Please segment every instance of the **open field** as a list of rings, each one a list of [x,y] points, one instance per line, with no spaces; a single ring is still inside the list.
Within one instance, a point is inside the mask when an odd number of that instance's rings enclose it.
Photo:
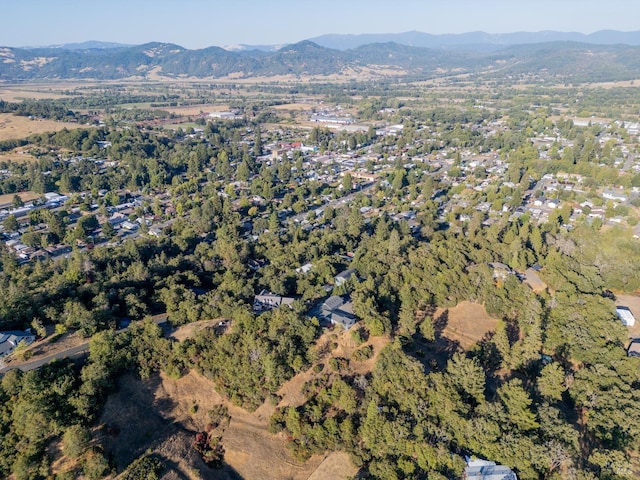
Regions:
[[[438,309],[434,316],[436,323],[445,316],[446,318],[446,324],[442,332],[442,336],[459,343],[460,347],[466,350],[470,348],[477,342],[483,339],[486,334],[494,330],[498,324],[498,320],[493,318],[488,315],[483,305],[465,301],[449,309]]]
[[[199,115],[204,112],[205,114],[213,112],[227,111],[229,107],[225,105],[203,104],[201,105],[180,106],[174,107],[160,107],[160,109],[174,114],[183,116],[194,115]]]
[[[0,99],[9,102],[20,102],[26,99],[33,99],[37,100],[42,99],[54,99],[63,98],[66,96],[50,88],[34,86],[26,86],[4,87],[0,88]]]
[[[19,149],[15,149],[17,150],[6,152],[0,152],[0,162],[4,161],[5,162],[23,163],[27,162],[31,162],[37,160],[36,157],[28,153],[23,152]]]
[[[55,131],[61,130],[65,128],[69,129],[86,128],[90,128],[87,126],[83,126],[76,123],[57,122],[50,120],[31,120],[27,117],[21,116],[16,116],[12,114],[0,114],[0,141],[14,139],[21,139],[33,134]]]
[[[17,194],[25,203],[41,197],[43,195],[30,191],[24,192],[17,192]],[[5,194],[0,196],[0,205],[4,205],[12,202],[15,194]]]
[[[318,103],[291,103],[289,104],[277,105],[273,107],[275,110],[298,111],[307,111],[312,109]]]

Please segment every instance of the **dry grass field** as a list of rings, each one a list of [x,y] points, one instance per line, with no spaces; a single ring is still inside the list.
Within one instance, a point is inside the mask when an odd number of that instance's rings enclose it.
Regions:
[[[346,478],[358,472],[346,455],[315,456],[305,463],[300,463],[291,457],[286,446],[286,439],[281,435],[273,435],[268,432],[268,418],[262,418],[256,413],[247,412],[229,403],[215,391],[208,380],[193,372],[177,380],[161,375],[145,381],[136,380],[131,376],[123,378],[119,385],[119,391],[108,400],[101,418],[102,423],[116,428],[117,434],[99,433],[101,443],[113,457],[120,471],[133,460],[146,452],[150,451],[160,456],[168,467],[162,479],[268,479],[278,480],[284,478],[307,480],[313,473],[314,479],[323,480]],[[227,406],[231,419],[222,436],[222,440],[225,450],[225,466],[219,470],[211,469],[204,464],[191,446],[195,432],[203,430],[209,421],[208,412],[221,403]]]
[[[20,149],[15,149],[17,150],[6,152],[0,152],[0,162],[9,162],[20,163],[31,162],[37,160],[35,156],[31,155],[31,154],[20,151]]]
[[[122,379],[117,393],[109,398],[100,421],[103,425],[116,428],[117,434],[108,435],[103,429],[96,432],[100,442],[114,459],[119,471],[145,452],[152,452],[162,458],[168,468],[162,478],[166,480],[203,479],[246,479],[340,480],[356,475],[358,470],[345,452],[331,452],[323,456],[314,456],[303,464],[290,456],[285,435],[268,433],[269,420],[276,407],[267,401],[254,412],[248,412],[234,405],[215,391],[211,382],[197,373],[191,372],[180,379],[172,379],[163,374],[141,382],[130,375]],[[225,449],[224,466],[221,470],[211,469],[204,464],[191,446],[195,432],[204,430],[209,421],[209,412],[218,405],[225,405],[231,418],[222,435],[222,443]],[[368,373],[373,369],[378,354],[390,341],[385,337],[372,338],[360,347],[354,344],[350,332],[337,329],[324,332],[317,344],[321,346],[334,345],[333,349],[325,348],[320,360],[328,371],[327,361],[333,357],[350,357],[354,350],[370,344],[374,350],[374,357],[363,362],[350,361],[350,368],[356,373]],[[278,406],[301,405],[304,401],[301,391],[305,382],[318,375],[309,370],[299,374],[282,386],[279,393],[281,400]],[[200,329],[214,327],[220,320],[211,320],[181,327],[171,334],[175,340],[185,340]]]
[[[182,116],[198,115],[202,113],[207,114],[213,112],[227,111],[229,107],[225,105],[201,104],[203,105],[182,106],[174,107],[162,107],[159,109]]]
[[[442,332],[442,336],[447,338],[452,341],[459,343],[460,347],[466,350],[470,348],[479,341],[489,332],[494,331],[499,321],[489,316],[483,305],[465,301],[452,308],[448,309],[438,309],[433,317],[438,323],[438,319],[446,319],[446,324]]]
[[[18,192],[17,195],[21,198],[23,202],[28,202],[38,198],[43,195],[30,191],[24,192]],[[5,194],[0,196],[0,205],[4,205],[8,203],[11,203],[15,194]]]
[[[33,99],[37,100],[42,99],[57,99],[65,96],[46,86],[40,87],[34,85],[32,86],[24,86],[10,87],[8,86],[0,88],[0,99],[9,102],[20,102],[26,99]]]
[[[90,128],[86,126],[81,126],[75,123],[58,122],[50,120],[31,120],[27,117],[20,116],[16,116],[12,114],[0,114],[0,141],[14,139],[21,139],[33,134],[55,131],[65,129]]]

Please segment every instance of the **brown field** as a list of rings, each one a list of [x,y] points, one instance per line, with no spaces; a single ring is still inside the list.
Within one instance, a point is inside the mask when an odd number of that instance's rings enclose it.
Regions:
[[[292,104],[287,104],[279,105],[272,107],[276,110],[299,111],[311,110],[313,104],[309,103],[310,104],[300,103],[290,103]]]
[[[38,198],[43,195],[30,191],[24,192],[18,192],[17,195],[19,195],[23,202],[28,202]],[[0,205],[5,205],[3,204],[11,203],[15,194],[5,194],[0,196]]]
[[[346,478],[357,472],[346,455],[315,456],[305,463],[300,463],[289,455],[284,436],[271,434],[267,431],[269,418],[262,418],[258,413],[250,413],[229,403],[215,391],[209,381],[195,372],[190,373],[177,381],[162,375],[144,381],[139,381],[130,376],[121,379],[119,391],[108,399],[100,422],[120,430],[114,435],[98,432],[102,444],[113,456],[119,470],[144,453],[150,451],[161,457],[168,467],[162,479],[235,479],[239,477],[247,480],[258,479],[283,479],[287,478],[305,480],[313,474],[317,480]],[[225,451],[225,467],[220,470],[211,469],[204,464],[191,446],[195,431],[203,431],[208,422],[208,412],[219,403],[227,406],[231,420],[221,436]]]
[[[202,113],[207,114],[211,112],[224,111],[228,110],[228,105],[221,105],[203,104],[201,105],[182,106],[174,107],[162,107],[159,109],[178,115],[185,116],[194,115],[198,115]]]
[[[170,338],[179,341],[183,341],[189,338],[191,338],[200,331],[215,327],[223,319],[221,318],[217,319],[200,321],[187,324],[179,327],[174,331],[170,334]]]
[[[437,323],[439,318],[447,321],[442,331],[442,335],[450,340],[459,343],[460,347],[466,350],[485,337],[487,333],[495,330],[499,320],[493,318],[488,315],[483,305],[466,301],[459,303],[456,307],[448,309],[439,308],[433,316]]]
[[[16,149],[16,150],[8,152],[0,152],[0,162],[4,161],[5,162],[23,163],[37,160],[36,157],[28,153]]]
[[[0,114],[0,140],[21,139],[33,134],[60,130],[65,129],[90,128],[86,126],[82,126],[75,123],[58,122],[50,120],[31,120],[27,117],[19,116],[15,116],[11,114]]]
[[[357,468],[354,467],[348,454],[344,452],[332,452],[324,459],[317,469],[307,480],[324,480],[341,479],[355,476],[358,472]]]
[[[20,102],[26,99],[56,99],[66,97],[50,88],[44,87],[39,88],[35,85],[31,87],[6,87],[0,88],[0,99],[9,102]]]

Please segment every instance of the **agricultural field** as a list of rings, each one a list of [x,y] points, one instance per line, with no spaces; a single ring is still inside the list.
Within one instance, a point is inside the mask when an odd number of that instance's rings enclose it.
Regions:
[[[21,139],[33,134],[49,132],[55,132],[65,129],[90,128],[85,126],[81,126],[76,123],[61,122],[49,120],[35,119],[31,119],[27,117],[4,113],[0,115],[0,141],[8,140]]]

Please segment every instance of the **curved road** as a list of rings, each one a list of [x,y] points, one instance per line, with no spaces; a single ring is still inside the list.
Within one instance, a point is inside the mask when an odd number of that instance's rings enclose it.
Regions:
[[[89,340],[72,348],[34,359],[30,361],[14,366],[6,366],[0,369],[0,377],[10,370],[17,369],[21,370],[24,372],[39,368],[42,366],[57,360],[72,358],[81,358],[89,353]],[[159,325],[166,322],[168,317],[166,313],[152,316],[153,321]],[[130,327],[126,327],[115,332],[118,333],[125,331]]]

